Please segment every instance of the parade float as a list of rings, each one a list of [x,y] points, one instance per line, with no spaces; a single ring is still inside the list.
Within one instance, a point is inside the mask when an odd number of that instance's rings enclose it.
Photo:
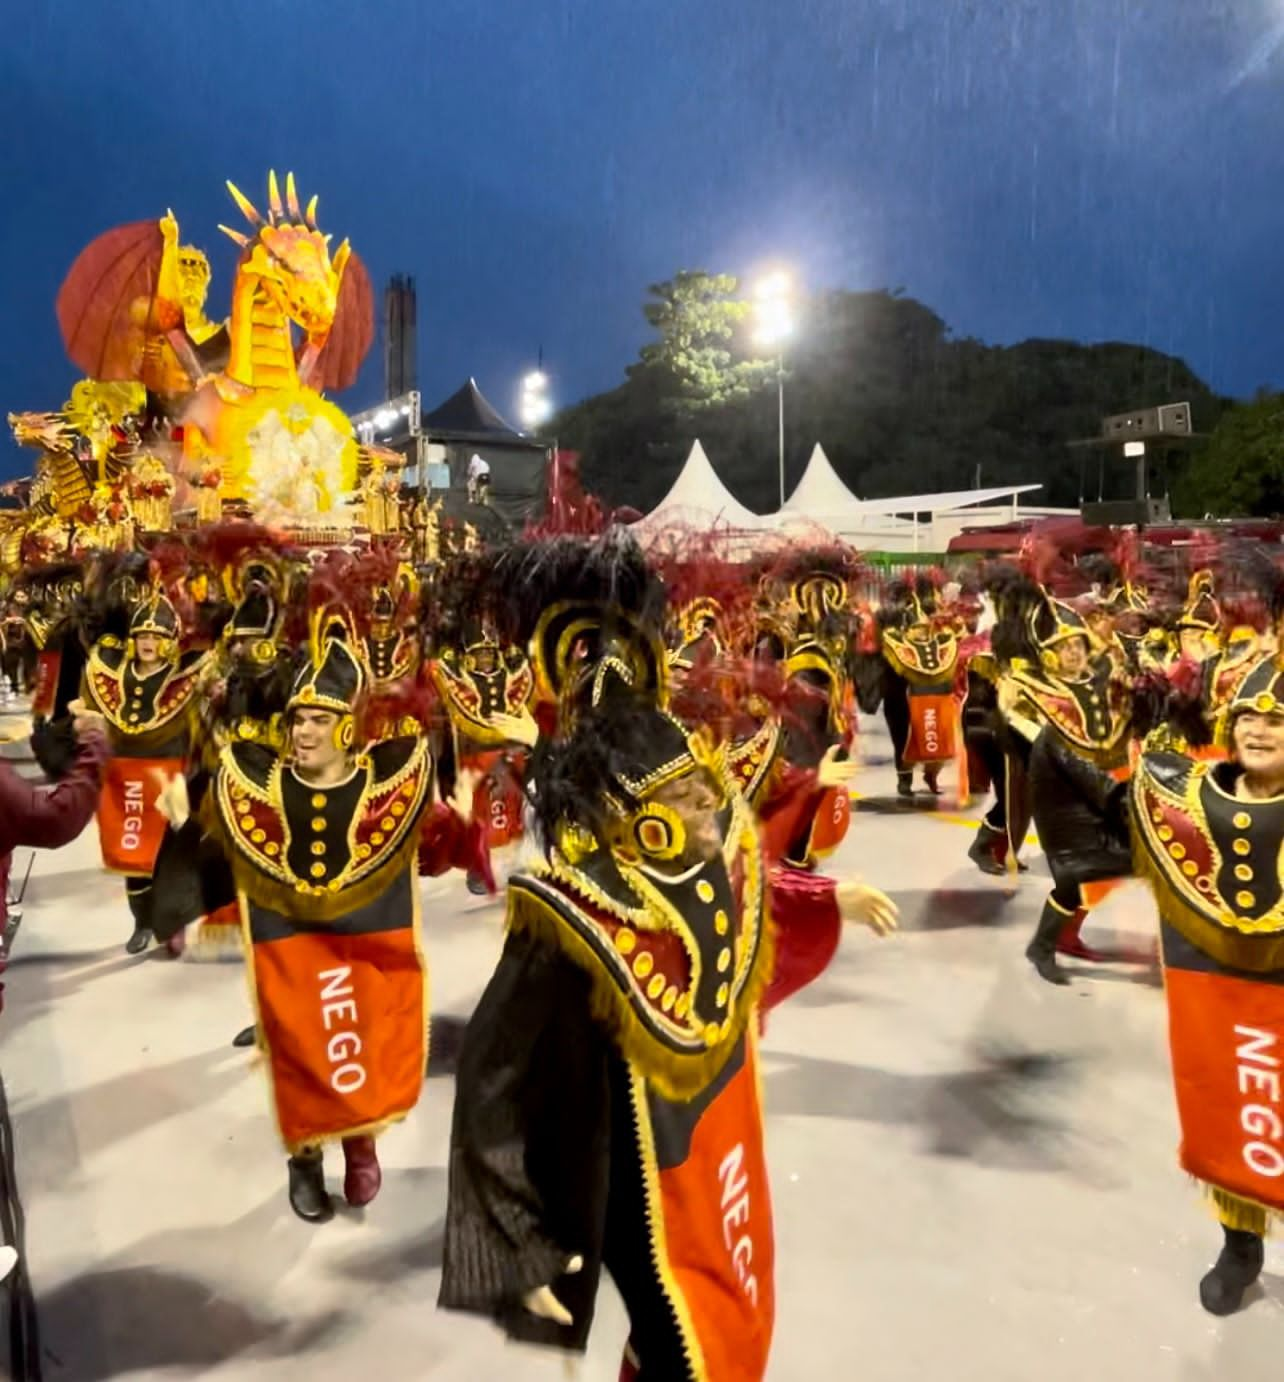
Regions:
[[[319,228],[316,196],[302,206],[291,174],[282,192],[274,172],[268,178],[266,214],[230,182],[228,188],[245,228],[219,227],[240,249],[225,320],[207,316],[212,268],[202,249],[182,243],[174,214],[120,226],[97,237],[76,258],[57,295],[57,317],[67,356],[84,375],[59,410],[9,414],[14,438],[37,453],[30,480],[7,487],[24,505],[0,514],[0,575],[51,560],[147,545],[149,535],[190,531],[240,517],[285,533],[306,548],[391,541],[419,561],[434,561],[443,547],[473,542],[473,534],[444,534],[436,506],[403,490],[401,454],[360,444],[348,417],[329,395],[353,384],[375,336],[370,276],[346,238],[332,251],[331,237]]]

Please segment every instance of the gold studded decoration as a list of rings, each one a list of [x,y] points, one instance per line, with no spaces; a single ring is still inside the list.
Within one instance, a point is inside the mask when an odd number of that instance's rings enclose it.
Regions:
[[[653,956],[648,952],[644,951],[637,954],[633,961],[633,972],[639,979],[645,979],[651,972],[654,966]]]
[[[616,947],[622,955],[629,955],[636,947],[637,939],[634,932],[626,928],[621,928],[616,933],[614,938]]]
[[[697,882],[696,888],[696,892],[699,899],[706,903],[713,901],[715,895],[713,887],[707,880],[702,879]]]

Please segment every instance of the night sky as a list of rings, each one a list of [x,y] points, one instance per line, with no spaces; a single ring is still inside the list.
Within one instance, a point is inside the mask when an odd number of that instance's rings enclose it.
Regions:
[[[901,287],[939,311],[956,333],[1001,343],[1034,336],[1137,340],[1180,355],[1216,387],[1237,395],[1284,382],[1280,343],[1284,304],[1284,0],[350,0],[163,0],[37,0],[7,7],[0,64],[4,212],[0,216],[0,410],[57,408],[73,380],[52,314],[57,287],[79,248],[110,226],[175,210],[184,239],[204,246],[214,263],[210,316],[225,315],[235,252],[215,226],[239,221],[222,185],[229,176],[261,204],[268,167],[295,170],[304,195],[319,192],[322,229],[351,237],[379,287],[392,271],[413,273],[419,290],[421,390],[429,407],[472,374],[499,409],[513,416],[519,379],[542,347],[559,404],[616,384],[647,334],[639,309],[646,284],[687,266],[741,272],[782,260],[812,289]],[[378,351],[345,403],[356,410],[380,396]],[[29,469],[29,457],[0,443],[0,474]]]

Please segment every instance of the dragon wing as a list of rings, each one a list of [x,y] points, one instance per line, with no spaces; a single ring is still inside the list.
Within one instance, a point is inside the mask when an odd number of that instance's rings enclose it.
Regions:
[[[104,380],[135,379],[137,364],[130,351],[120,346],[139,335],[139,325],[131,316],[131,309],[138,299],[150,303],[156,289],[164,240],[155,219],[127,224],[101,234],[80,252],[63,282],[57,298],[56,310],[65,348],[72,362],[89,378]]]

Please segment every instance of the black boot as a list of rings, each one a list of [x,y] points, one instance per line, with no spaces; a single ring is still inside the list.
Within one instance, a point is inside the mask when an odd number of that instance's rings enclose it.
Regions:
[[[234,1038],[232,1044],[234,1048],[247,1048],[255,1045],[257,1033],[256,1026],[252,1025],[238,1032]]]
[[[968,851],[968,857],[983,873],[994,876],[1003,876],[1006,872],[1002,856],[1007,844],[1005,835],[983,821]]]
[[[305,1152],[288,1159],[288,1192],[290,1205],[297,1216],[310,1223],[324,1223],[333,1218],[333,1207],[325,1186],[322,1154],[319,1149]]]
[[[147,927],[140,926],[135,928],[125,946],[126,952],[131,955],[141,954],[153,941],[153,932]]]
[[[1056,942],[1067,920],[1066,914],[1057,908],[1050,899],[1045,900],[1034,936],[1026,950],[1026,957],[1030,960],[1040,977],[1052,984],[1062,986],[1070,984],[1070,978],[1058,967],[1056,959]]]
[[[925,782],[929,792],[936,796],[942,795],[942,790],[939,785],[940,766],[933,764],[925,768],[924,773]]]
[[[913,798],[913,772],[898,771],[897,776],[897,794],[903,798]]]
[[[1264,1264],[1264,1240],[1255,1233],[1223,1227],[1225,1243],[1215,1265],[1202,1279],[1200,1285],[1200,1299],[1204,1309],[1217,1316],[1231,1315],[1240,1309],[1245,1291],[1258,1279]]]

